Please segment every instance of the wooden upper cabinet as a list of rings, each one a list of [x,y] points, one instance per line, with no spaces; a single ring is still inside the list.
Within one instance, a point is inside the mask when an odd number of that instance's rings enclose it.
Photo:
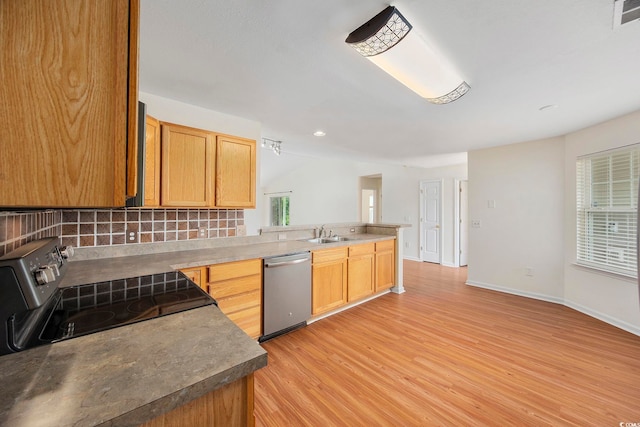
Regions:
[[[144,180],[144,206],[155,207],[160,206],[160,180],[161,160],[160,156],[161,152],[160,141],[160,124],[158,120],[150,116],[146,116],[146,124],[145,159],[144,165],[145,169]]]
[[[213,170],[215,163],[214,136],[211,132],[162,122],[161,127],[161,146],[162,154],[161,183],[161,206],[190,207],[209,207],[213,205]]]
[[[216,207],[229,208],[255,208],[256,154],[256,141],[223,135],[218,135],[216,143]]]
[[[0,121],[2,125],[2,154],[0,158],[0,207],[107,207],[124,206],[127,189],[127,139],[135,145],[137,133],[137,77],[139,0],[60,0],[52,1],[30,0],[0,1],[0,38],[2,45],[0,52]]]

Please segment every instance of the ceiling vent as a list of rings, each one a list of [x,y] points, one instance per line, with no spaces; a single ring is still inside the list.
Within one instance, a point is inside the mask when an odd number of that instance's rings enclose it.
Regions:
[[[620,26],[640,19],[640,0],[614,0],[614,29]]]

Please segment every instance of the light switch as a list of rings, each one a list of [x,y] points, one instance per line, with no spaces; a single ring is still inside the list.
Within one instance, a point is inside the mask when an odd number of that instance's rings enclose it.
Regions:
[[[488,200],[488,208],[495,208],[495,200]]]

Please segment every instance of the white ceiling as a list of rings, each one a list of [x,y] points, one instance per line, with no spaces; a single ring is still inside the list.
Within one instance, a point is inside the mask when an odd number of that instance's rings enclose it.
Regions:
[[[140,90],[260,122],[263,136],[283,141],[284,152],[309,155],[334,155],[365,160],[422,165],[425,157],[561,135],[640,109],[640,20],[613,30],[613,0],[494,0],[472,1],[432,0],[400,0],[393,2],[418,31],[443,53],[472,87],[468,94],[447,106],[430,104],[383,72],[343,42],[348,34],[386,7],[389,2],[375,0],[264,0],[141,0]],[[311,134],[319,128],[328,134],[320,139]],[[554,103],[559,107],[541,111],[540,107]]]

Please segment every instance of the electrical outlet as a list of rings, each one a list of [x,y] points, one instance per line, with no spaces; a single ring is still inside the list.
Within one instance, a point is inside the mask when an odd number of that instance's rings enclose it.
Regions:
[[[286,233],[279,233],[278,236],[278,240],[286,240]]]
[[[471,222],[471,226],[474,228],[480,228],[481,226],[481,220],[472,220]]]
[[[246,236],[246,226],[244,225],[237,225],[236,228],[236,236]]]
[[[127,237],[127,243],[137,243],[138,241],[138,232],[135,230],[127,230],[126,239]]]
[[[534,269],[531,267],[526,267],[525,270],[525,275],[531,277],[535,276],[534,275]]]
[[[209,237],[207,235],[207,228],[203,226],[202,226],[198,228],[198,237],[203,238]]]

